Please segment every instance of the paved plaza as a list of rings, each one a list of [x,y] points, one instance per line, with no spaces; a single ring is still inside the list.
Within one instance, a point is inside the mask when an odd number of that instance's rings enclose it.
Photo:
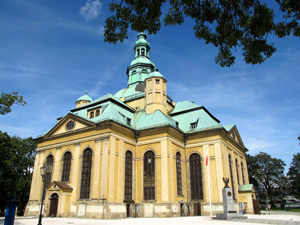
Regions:
[[[48,218],[50,217],[43,218],[42,224],[45,225],[95,225],[93,224],[102,225],[120,225],[118,224],[127,225],[197,225],[201,224],[216,225],[228,225],[226,224],[243,225],[276,224],[286,224],[290,225],[295,224],[300,224],[300,213],[284,212],[264,212],[260,215],[246,215],[249,219],[241,220],[235,220],[225,221],[215,220],[207,216],[200,216],[164,218],[129,218],[125,219],[105,220],[96,219],[76,218]],[[37,225],[38,221],[38,217],[16,217],[14,225]],[[0,224],[4,224],[4,218],[0,218]]]

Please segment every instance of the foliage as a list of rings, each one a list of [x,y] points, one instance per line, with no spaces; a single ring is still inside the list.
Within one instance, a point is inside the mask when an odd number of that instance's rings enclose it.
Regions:
[[[14,198],[18,201],[18,215],[23,215],[29,196],[34,160],[34,156],[36,145],[32,138],[28,138],[24,139],[17,137],[11,137],[6,133],[0,132],[0,158],[1,156],[0,165],[0,193],[2,193],[0,196],[0,213],[2,217],[4,214],[4,210],[6,206],[8,201]]]
[[[292,193],[296,198],[300,199],[300,153],[298,153],[293,155],[293,159],[289,169],[288,174],[287,174],[291,182],[291,189]]]
[[[111,15],[106,19],[105,30],[105,41],[116,44],[118,41],[123,42],[123,40],[128,38],[128,31],[129,25],[132,31],[145,32],[149,34],[156,34],[161,28],[162,23],[161,18],[166,26],[173,25],[181,25],[186,18],[193,19],[195,36],[199,39],[211,44],[218,48],[219,52],[215,60],[221,67],[234,65],[235,57],[232,52],[237,46],[242,48],[245,62],[253,64],[261,63],[271,56],[276,50],[273,43],[268,42],[268,35],[273,34],[280,38],[282,38],[291,34],[298,37],[300,36],[300,28],[299,24],[300,16],[300,4],[298,0],[275,0],[268,2],[271,7],[259,0],[168,0],[121,0],[117,1],[113,0],[110,4]],[[275,19],[274,8],[279,7],[280,14],[284,15],[280,19],[278,15]],[[167,12],[162,17],[162,11],[168,8]]]
[[[16,104],[24,106],[26,104],[28,104],[23,100],[23,96],[19,96],[18,93],[19,92],[12,92],[12,94],[1,93],[0,102],[0,114],[4,115],[10,112],[11,112],[11,106],[14,104]]]
[[[283,186],[285,180],[284,173],[284,168],[285,164],[282,159],[273,158],[268,154],[261,151],[258,155],[252,156],[247,155],[247,161],[249,177],[249,180],[253,182],[256,186],[256,190],[260,192],[264,192],[268,195],[266,196],[272,200],[277,196],[282,193],[281,190],[287,188]]]

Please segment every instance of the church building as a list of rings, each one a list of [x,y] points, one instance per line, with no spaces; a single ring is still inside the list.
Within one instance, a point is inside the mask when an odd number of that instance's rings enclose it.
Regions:
[[[253,185],[249,183],[245,153],[247,150],[240,136],[236,125],[224,125],[203,106],[190,101],[174,102],[167,92],[167,76],[161,74],[150,59],[150,46],[144,33],[139,33],[134,48],[134,59],[127,68],[128,85],[114,95],[108,94],[94,100],[86,93],[77,100],[74,107],[64,117],[58,118],[54,127],[36,139],[37,146],[29,201],[24,215],[38,215],[42,200],[43,182],[40,170],[44,163],[52,166],[52,171],[45,178],[45,195],[43,212],[44,216],[100,218],[106,219],[132,217],[163,217],[207,215],[223,212],[222,190],[224,186],[223,178],[230,178],[229,185],[232,189],[235,210],[239,211],[242,206],[244,212],[253,213],[253,200],[255,196]]]

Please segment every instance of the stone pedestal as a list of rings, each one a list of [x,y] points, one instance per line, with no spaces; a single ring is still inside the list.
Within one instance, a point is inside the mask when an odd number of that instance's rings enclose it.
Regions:
[[[217,213],[215,217],[213,219],[223,220],[240,219],[246,219],[248,218],[241,213],[237,213],[234,209],[233,197],[232,190],[231,188],[225,187],[222,191],[223,199],[223,203],[224,213]]]

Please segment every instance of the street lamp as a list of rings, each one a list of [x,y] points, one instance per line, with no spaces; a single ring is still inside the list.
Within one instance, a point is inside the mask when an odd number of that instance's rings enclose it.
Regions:
[[[43,205],[43,201],[45,197],[45,185],[47,177],[46,175],[49,174],[51,174],[52,170],[52,165],[48,164],[46,166],[44,162],[42,167],[40,167],[40,171],[42,178],[43,185],[42,198],[40,211],[38,225],[42,225],[42,215]]]

